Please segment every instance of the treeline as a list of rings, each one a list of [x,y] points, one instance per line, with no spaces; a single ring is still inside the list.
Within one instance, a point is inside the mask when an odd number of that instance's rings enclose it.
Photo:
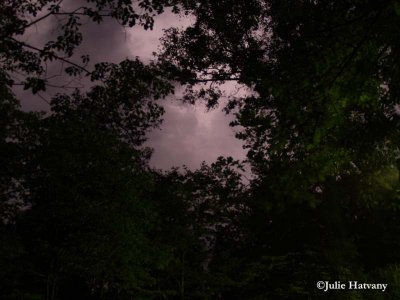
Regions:
[[[96,105],[84,109],[82,101],[72,108],[70,104],[74,100],[61,97],[53,99],[52,115],[45,117],[21,112],[10,103],[4,103],[9,125],[15,125],[4,133],[13,139],[3,143],[2,148],[7,150],[3,155],[2,184],[1,266],[1,295],[5,299],[146,299],[189,296],[193,293],[200,297],[209,294],[208,261],[214,257],[214,244],[222,242],[216,232],[235,232],[239,209],[237,201],[244,189],[239,176],[235,171],[237,163],[230,159],[222,159],[210,166],[205,165],[199,170],[194,172],[188,171],[183,174],[173,171],[162,173],[150,170],[147,166],[147,153],[133,148],[117,136],[114,130],[108,128],[96,113]],[[75,101],[90,100],[81,97]],[[236,234],[228,239],[238,239]]]
[[[138,299],[398,299],[400,295],[399,145],[400,37],[400,4],[396,1],[150,1],[82,1],[76,6],[58,1],[4,0],[0,7],[0,298],[9,300]],[[147,132],[161,124],[163,111],[159,101],[173,93],[178,84],[186,89],[182,101],[193,103],[205,100],[209,108],[217,106],[224,95],[221,86],[229,80],[252,90],[244,96],[229,95],[225,111],[234,115],[232,126],[236,126],[248,152],[246,163],[221,157],[209,165],[203,163],[198,170],[176,169],[162,171],[149,168],[151,149],[144,147]],[[145,64],[138,59],[128,59],[116,64],[104,62],[95,64],[85,55],[78,60],[74,55],[82,40],[82,24],[112,18],[126,26],[138,25],[150,30],[156,16],[165,10],[192,15],[194,22],[187,29],[167,29],[155,61]],[[44,90],[56,89],[46,113],[23,111],[14,91],[19,86],[39,97]],[[33,26],[56,17],[58,33],[39,48],[24,41],[23,36]],[[317,288],[317,281],[375,283],[389,284],[387,290],[342,290],[325,292]],[[88,85],[82,89],[76,89],[48,74],[47,64],[61,64],[67,75]],[[252,177],[247,178],[247,167],[251,168]]]

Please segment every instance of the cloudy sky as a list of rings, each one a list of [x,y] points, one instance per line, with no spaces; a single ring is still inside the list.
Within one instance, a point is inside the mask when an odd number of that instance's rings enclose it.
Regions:
[[[193,105],[183,104],[172,96],[162,102],[166,112],[163,118],[164,122],[159,130],[153,130],[149,135],[148,145],[154,149],[153,157],[151,161],[152,166],[163,169],[167,169],[173,166],[179,166],[186,165],[190,168],[197,168],[203,160],[209,163],[213,161],[219,156],[232,156],[237,159],[245,159],[245,154],[241,142],[234,137],[234,130],[228,125],[231,119],[221,111],[221,107],[209,112],[205,108],[203,104]],[[159,41],[164,29],[174,26],[183,27],[188,26],[191,21],[189,17],[182,17],[166,12],[156,18],[154,29],[146,31],[138,26],[131,28],[124,28],[115,22],[110,20],[99,25],[89,23],[84,26],[84,40],[77,53],[79,55],[85,53],[89,54],[92,62],[105,61],[118,62],[126,58],[133,58],[137,56],[143,61],[149,61],[152,57],[152,52],[157,51],[159,45]],[[47,20],[29,31],[23,38],[28,43],[39,46],[43,41],[56,32],[55,20]],[[32,99],[30,95],[20,90],[16,90],[21,99],[26,99],[22,102],[24,110],[46,110],[47,106],[46,99],[50,99],[52,91],[42,94],[42,99]],[[58,74],[61,66],[49,66],[49,73]],[[176,93],[179,94],[179,86]]]

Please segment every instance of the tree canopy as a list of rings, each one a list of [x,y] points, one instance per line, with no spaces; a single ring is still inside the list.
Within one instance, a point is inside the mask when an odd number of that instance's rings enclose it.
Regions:
[[[5,1],[0,4],[0,208],[0,296],[5,299],[308,299],[399,299],[399,276],[399,140],[400,6],[399,1],[264,1],[260,0],[184,1],[80,1],[75,7],[65,1]],[[178,84],[186,88],[182,99],[191,103],[205,101],[210,109],[223,102],[224,84],[233,81],[251,90],[245,95],[229,95],[224,111],[233,115],[232,125],[240,129],[236,137],[243,140],[248,155],[245,162],[222,156],[209,165],[204,163],[196,170],[174,168],[165,172],[150,168],[151,149],[144,147],[148,131],[161,125],[164,109],[158,101],[172,94]],[[152,30],[154,18],[166,9],[191,15],[194,22],[185,29],[169,28],[162,39],[162,46],[154,61],[145,63],[136,58],[115,63],[90,61],[88,56],[75,57],[82,40],[82,26],[87,21],[98,23],[110,17],[124,26],[140,26]],[[50,87],[59,87],[46,72],[46,63],[61,63],[67,76],[85,78],[85,88],[53,94],[48,113],[23,111],[13,89],[20,84],[34,95]],[[387,291],[355,290],[321,291],[316,286],[317,281],[387,283]],[[21,38],[34,26],[55,17],[59,32],[40,45],[29,44]]]

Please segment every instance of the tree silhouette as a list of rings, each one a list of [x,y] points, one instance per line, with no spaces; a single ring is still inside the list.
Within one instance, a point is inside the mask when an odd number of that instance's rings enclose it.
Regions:
[[[72,11],[61,1],[3,1],[0,5],[0,202],[0,295],[5,299],[337,299],[399,299],[399,179],[398,172],[399,112],[399,5],[397,1],[166,1],[97,1],[83,1]],[[149,130],[160,125],[163,109],[156,101],[173,93],[175,85],[180,84],[187,88],[183,100],[193,103],[206,99],[209,109],[219,104],[223,86],[229,80],[250,88],[251,94],[230,97],[224,111],[234,115],[232,125],[241,129],[236,136],[244,141],[252,176],[248,179],[243,164],[231,158],[219,158],[209,165],[203,163],[198,170],[174,169],[165,172],[151,169],[147,163],[152,151],[143,145]],[[86,55],[77,60],[74,54],[82,40],[81,21],[101,22],[105,18],[113,18],[125,26],[141,25],[151,30],[155,15],[162,13],[165,7],[192,15],[194,23],[185,29],[169,28],[165,33],[157,61],[145,64],[138,59],[125,60],[117,64],[104,62],[91,65]],[[43,67],[50,61],[62,63],[68,76],[87,76],[88,84],[84,89],[53,95],[48,114],[23,112],[12,90],[14,85],[22,85],[34,94],[54,85]],[[60,34],[40,46],[28,44],[21,37],[33,26],[56,16],[64,16],[59,20]],[[366,290],[320,291],[314,285],[320,281],[353,281],[390,284],[386,292]]]
[[[245,263],[238,268],[243,275],[239,281],[244,285],[223,296],[230,299],[303,298],[330,297],[334,298],[359,297],[357,293],[319,294],[314,285],[321,278],[332,280],[348,280],[352,278],[375,279],[388,267],[392,273],[399,261],[391,254],[398,250],[396,238],[387,238],[388,228],[396,231],[398,220],[396,214],[398,182],[397,178],[398,134],[398,38],[395,34],[399,18],[397,2],[347,1],[210,1],[200,4],[195,1],[189,3],[188,9],[195,17],[194,24],[183,30],[169,29],[163,41],[164,48],[159,57],[160,62],[170,75],[188,87],[186,99],[205,99],[211,107],[218,103],[217,85],[233,80],[252,89],[253,93],[249,96],[231,98],[225,110],[236,115],[232,125],[243,129],[237,136],[245,141],[249,159],[256,177],[252,182],[249,203],[251,217],[241,225],[248,230],[249,248],[239,255]],[[382,262],[371,245],[380,245],[391,259]],[[378,298],[376,294],[362,294],[366,298]]]

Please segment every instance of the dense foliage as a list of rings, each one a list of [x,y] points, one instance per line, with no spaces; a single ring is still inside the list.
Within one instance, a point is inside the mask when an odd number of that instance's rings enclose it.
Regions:
[[[400,294],[399,144],[400,6],[399,1],[301,1],[295,0],[147,1],[83,0],[74,8],[61,1],[6,0],[0,3],[0,293],[2,299],[397,299]],[[237,136],[244,141],[252,174],[249,181],[243,162],[221,157],[209,165],[203,164],[198,170],[174,169],[165,172],[151,169],[148,164],[152,151],[143,146],[148,131],[161,123],[163,108],[157,101],[173,93],[175,85],[180,84],[187,88],[183,100],[194,103],[205,99],[210,108],[219,105],[223,86],[229,80],[251,89],[245,96],[230,95],[225,111],[234,115],[233,125],[241,129]],[[82,24],[112,18],[126,26],[140,25],[151,30],[155,16],[167,9],[192,15],[193,24],[184,29],[171,28],[166,31],[157,60],[146,64],[137,59],[127,59],[117,64],[102,62],[91,64],[86,54],[78,59],[73,55],[82,41]],[[67,75],[87,83],[84,89],[54,94],[47,113],[23,112],[13,89],[20,84],[34,95],[57,85],[45,70],[48,63],[61,64]],[[63,16],[58,22],[58,34],[41,45],[26,44],[23,37],[32,27],[55,16]],[[388,283],[386,292],[368,290],[322,291],[315,288],[319,280],[332,282],[353,280],[369,283]]]

